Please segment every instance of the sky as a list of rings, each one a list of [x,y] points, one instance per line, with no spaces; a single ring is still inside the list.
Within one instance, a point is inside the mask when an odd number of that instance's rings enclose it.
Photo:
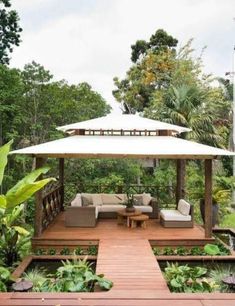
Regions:
[[[117,76],[123,78],[130,65],[131,50],[130,46],[140,39],[148,40],[160,27],[179,40],[179,46],[183,46],[189,39],[194,38],[193,45],[196,56],[200,55],[202,48],[206,46],[203,56],[204,69],[205,73],[211,73],[217,76],[224,76],[226,71],[233,71],[233,49],[235,42],[235,0],[103,0],[12,0],[12,8],[16,9],[20,18],[20,24],[23,29],[20,46],[15,48],[11,57],[11,67],[23,68],[25,64],[34,61],[41,64],[53,74],[55,80],[65,79],[70,83],[77,84],[81,82],[87,82],[111,104],[115,112],[120,112],[119,107],[112,95],[113,86],[113,77]]]

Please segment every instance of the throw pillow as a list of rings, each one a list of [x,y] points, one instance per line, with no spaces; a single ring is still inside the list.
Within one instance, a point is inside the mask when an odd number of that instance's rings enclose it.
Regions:
[[[74,198],[72,202],[71,200],[71,206],[79,206],[77,207],[82,206],[82,200],[80,192],[79,194],[77,194],[75,198]]]
[[[92,205],[92,195],[87,193],[83,193],[81,194],[82,202],[82,206],[87,206]]]
[[[148,205],[149,205],[152,199],[151,195],[148,193],[143,193],[143,197],[142,195],[143,199],[143,205],[147,206]]]
[[[190,211],[190,204],[184,200],[182,199],[180,199],[178,205],[178,211],[182,214],[186,216],[188,216]]]
[[[92,194],[92,201],[94,206],[101,206],[103,203],[102,199],[101,194]]]
[[[143,196],[141,195],[134,195],[134,206],[142,206],[143,204]]]

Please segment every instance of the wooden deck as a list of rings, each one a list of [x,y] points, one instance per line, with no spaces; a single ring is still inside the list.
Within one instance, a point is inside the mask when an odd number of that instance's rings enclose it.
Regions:
[[[176,294],[170,293],[155,257],[152,252],[149,241],[162,244],[170,244],[174,241],[181,245],[193,243],[205,243],[204,236],[204,230],[199,226],[195,226],[194,228],[168,229],[162,227],[157,220],[150,220],[146,229],[137,228],[131,229],[124,226],[118,226],[115,220],[100,220],[95,228],[66,228],[64,225],[64,217],[63,212],[48,229],[38,238],[34,239],[34,246],[53,247],[75,246],[80,244],[99,243],[99,249],[97,259],[97,265],[96,269],[97,273],[104,273],[107,278],[111,279],[114,283],[113,288],[107,292],[81,293],[12,293],[0,294],[0,306],[15,305],[15,306],[28,305],[87,305],[85,306],[95,305],[99,306],[103,305],[148,306],[148,305],[165,306],[172,304],[176,306],[188,305],[193,306],[235,306],[235,294]]]
[[[153,242],[159,245],[168,243],[169,245],[176,244],[182,245],[194,244],[198,245],[199,244],[207,243],[208,239],[205,239],[204,229],[202,227],[195,225],[194,228],[164,228],[160,225],[159,220],[149,220],[148,223],[147,229],[137,228],[133,229],[118,225],[115,219],[112,220],[108,219],[99,220],[95,228],[65,227],[64,218],[64,213],[61,213],[52,224],[44,231],[40,237],[33,239],[33,245],[38,247],[57,246],[75,246],[81,244],[85,244],[89,241],[92,245],[92,242],[97,242],[103,239],[135,239],[145,239]]]

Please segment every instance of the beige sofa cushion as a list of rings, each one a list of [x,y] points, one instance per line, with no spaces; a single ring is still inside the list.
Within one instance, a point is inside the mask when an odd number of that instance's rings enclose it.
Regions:
[[[125,196],[124,194],[108,194],[102,193],[104,194],[101,194],[103,205],[119,205],[124,202]]]
[[[101,212],[117,212],[117,211],[125,208],[125,206],[124,205],[110,204],[103,204],[102,206],[98,206],[98,211]]]
[[[182,199],[180,199],[178,205],[178,207],[177,208],[180,213],[186,216],[188,216],[190,211],[190,204],[184,200]]]
[[[148,205],[149,206],[143,205],[141,206],[134,206],[135,208],[139,210],[143,213],[152,213],[153,211],[153,210],[152,206]]]
[[[95,206],[101,206],[103,203],[102,199],[101,194],[92,194],[92,204]]]
[[[75,198],[71,201],[71,206],[75,206],[79,207],[80,206],[81,208],[82,204],[82,200],[80,192],[79,194],[77,194]]]
[[[182,214],[177,210],[161,210],[160,215],[165,221],[191,221],[191,215],[188,215],[186,216]]]

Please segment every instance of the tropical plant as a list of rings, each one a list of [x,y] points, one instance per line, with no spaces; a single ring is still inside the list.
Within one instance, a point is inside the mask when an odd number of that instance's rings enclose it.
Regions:
[[[6,265],[10,266],[19,259],[21,251],[29,246],[30,232],[20,225],[24,207],[23,203],[36,192],[54,179],[52,177],[37,181],[36,180],[41,174],[45,174],[50,169],[46,167],[33,171],[11,188],[5,195],[1,194],[0,197],[0,254],[3,259],[3,261]],[[11,141],[0,148],[0,185],[1,187],[4,175],[4,170],[7,164],[7,159],[12,141]]]
[[[213,121],[211,116],[207,113],[204,105],[205,97],[205,93],[198,86],[194,85],[189,85],[183,84],[176,87],[172,85],[165,93],[163,97],[164,104],[163,104],[159,115],[164,121],[182,126],[188,127],[192,129],[192,132],[187,133],[187,137],[194,140],[211,145],[218,146],[219,138],[213,126]]]
[[[229,265],[230,266],[215,266],[209,273],[209,277],[212,278],[219,287],[219,291],[222,292],[234,292],[234,290],[230,290],[232,289],[226,284],[223,281],[224,278],[235,274],[235,270],[233,266]]]
[[[223,244],[219,243],[215,244],[206,244],[204,247],[204,251],[206,254],[207,255],[215,256],[216,255],[229,255],[230,253],[230,252]]]
[[[102,289],[107,290],[111,289],[112,285],[112,282],[104,278],[104,275],[96,275],[92,269],[91,264],[85,260],[75,260],[72,262],[68,260],[64,262],[62,260],[63,266],[58,268],[54,279],[48,278],[42,285],[39,291],[46,292],[89,292],[93,290],[95,285],[98,284]]]
[[[45,271],[41,269],[37,268],[35,268],[30,271],[26,272],[24,272],[22,276],[24,280],[26,280],[32,282],[33,286],[33,291],[35,292],[39,292],[40,290],[40,288],[47,279],[47,276]]]
[[[176,263],[176,264],[172,263],[172,264],[167,263],[167,267],[165,269],[165,277],[167,281],[169,288],[174,292],[193,292],[191,293],[200,292],[211,292],[217,288],[215,282],[211,281],[210,282],[205,278],[206,272],[207,274],[207,269],[199,266],[195,267],[189,267],[188,265],[184,265],[180,266]]]
[[[213,244],[206,244],[204,248],[204,250],[207,255],[211,255],[211,256],[215,255],[219,255],[220,254],[220,250],[218,246]]]
[[[0,292],[6,292],[8,287],[8,284],[10,280],[10,275],[11,275],[10,271],[6,268],[4,267],[0,267]]]
[[[126,199],[122,204],[126,206],[126,208],[131,209],[134,207],[135,200],[134,195],[135,194],[133,194],[128,190],[127,189],[126,195]]]

